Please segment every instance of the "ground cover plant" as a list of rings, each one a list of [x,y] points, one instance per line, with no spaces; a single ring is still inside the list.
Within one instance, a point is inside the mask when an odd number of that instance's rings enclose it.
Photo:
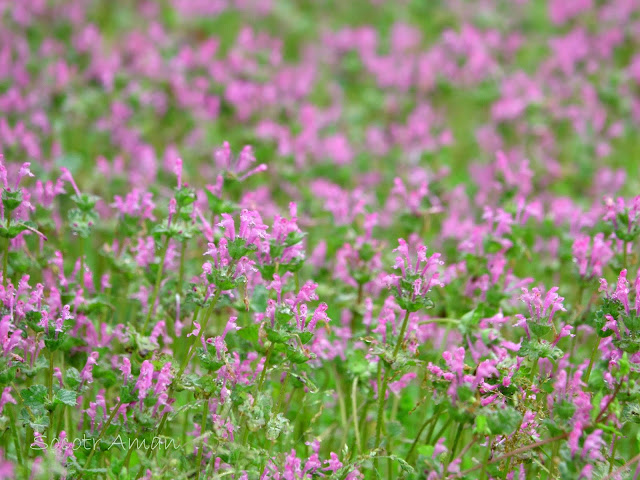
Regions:
[[[640,2],[633,0],[356,0],[351,2],[303,0],[0,0],[0,253],[2,257],[0,289],[0,478],[15,479],[454,479],[637,479],[640,474],[640,185],[638,179],[640,98]]]

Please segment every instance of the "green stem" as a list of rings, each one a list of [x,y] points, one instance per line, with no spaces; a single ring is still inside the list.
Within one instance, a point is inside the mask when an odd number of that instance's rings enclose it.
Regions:
[[[263,368],[257,385],[257,389],[256,393],[260,392],[261,389],[265,380],[268,363],[270,359],[273,348],[273,344],[271,344],[268,348],[266,353],[265,356],[265,360]]]
[[[286,395],[286,389],[288,385],[290,375],[289,374],[285,372],[285,377],[282,383],[281,388],[275,410],[276,413],[281,412],[281,410],[284,399]],[[344,405],[344,400],[343,402],[343,407]]]
[[[560,446],[560,441],[555,441],[552,448],[551,461],[550,471],[553,479],[557,473],[559,463],[562,459],[558,458],[558,454]]]
[[[426,420],[422,425],[417,434],[406,456],[405,457],[405,461],[409,462],[411,458],[412,454],[416,447],[423,432],[428,425],[434,424],[437,419],[437,413],[431,417]]]
[[[206,428],[207,419],[209,410],[209,399],[208,396],[204,404],[202,414],[201,436],[203,435]],[[199,449],[198,453],[197,462],[197,469],[196,480],[200,479],[202,460],[205,442],[203,438],[202,444]]]
[[[379,377],[382,376],[382,383],[378,391],[378,408],[376,428],[376,439],[375,446],[379,447],[381,438],[383,423],[384,411],[386,396],[386,391],[389,379],[389,375],[385,371],[385,374],[380,373]],[[400,332],[393,353],[393,357],[396,357],[403,342],[408,322],[410,312],[407,310],[404,317]],[[381,373],[381,364],[379,363],[379,368]],[[381,358],[379,362],[382,362]]]
[[[530,381],[532,385],[535,384],[535,380],[537,372],[538,366],[538,359],[534,359],[532,363],[530,377]]]
[[[451,324],[459,324],[461,320],[449,318],[431,318],[426,320],[418,322],[418,325],[422,325],[438,323]]]
[[[184,264],[186,248],[186,242],[183,242],[181,248],[180,260],[179,273],[179,282],[178,286],[180,294],[182,295],[184,278],[184,273],[185,271]]]
[[[59,438],[60,434],[64,428],[65,419],[67,418],[65,405],[63,404],[58,408],[59,412],[55,432],[55,438]],[[73,438],[69,430],[67,437]]]
[[[192,340],[188,338],[184,338],[184,341],[179,342],[181,343],[180,348],[181,354],[187,355],[191,347]],[[192,323],[192,329],[198,320],[201,313],[204,313],[200,306],[196,306],[193,313]]]
[[[4,252],[3,257],[3,285],[5,288],[7,284],[8,272],[8,259],[10,243],[10,239],[8,237],[6,240]],[[11,212],[10,209],[7,213],[7,223],[6,228],[9,229],[11,221]]]
[[[425,443],[430,444],[433,434],[438,422],[439,418],[440,411],[442,410],[443,405],[439,404],[436,408],[433,415],[434,421],[431,425],[428,432],[426,437],[425,438]]]
[[[591,355],[590,360],[585,376],[585,384],[588,384],[590,376],[595,359],[598,350],[602,339],[601,337],[598,337],[598,341],[595,346],[593,350]]]
[[[50,349],[49,354],[49,369],[48,386],[48,390],[49,400],[53,403],[53,393],[54,371],[54,353]],[[53,407],[49,413],[49,424],[48,433],[50,440],[52,435],[53,429],[54,408]]]
[[[394,359],[395,359],[403,342],[405,333],[406,333],[406,329],[408,324],[409,315],[410,311],[406,311],[406,313],[402,324],[400,333],[398,337],[396,345],[394,349],[393,354]]]
[[[445,423],[432,438],[430,436],[429,441],[429,442],[433,440],[439,439],[448,426],[450,425],[452,421],[452,417],[449,417]]]
[[[182,376],[191,358],[192,354],[191,350],[197,339],[194,336],[187,350],[187,353],[178,373],[171,385],[169,389],[169,397],[173,392],[175,384],[175,380],[179,380]],[[211,315],[221,295],[221,291],[218,290],[215,295],[205,313],[205,318],[204,323],[201,327],[200,334],[198,335],[198,339],[203,335],[207,327]],[[159,435],[161,434],[169,414],[168,412],[163,415],[155,435]],[[194,322],[198,318],[194,315]]]
[[[19,465],[23,465],[22,455],[20,443],[18,434],[18,430],[16,426],[15,416],[14,415],[12,406],[7,405],[8,408],[4,409],[8,411],[8,415],[11,427],[10,429],[13,438],[14,446],[16,453],[16,457]]]
[[[149,302],[148,311],[145,321],[142,328],[142,331],[145,332],[148,325],[151,317],[153,313],[155,305],[159,291],[167,252],[169,244],[170,239],[168,235],[163,246],[160,257],[161,259],[159,264],[153,293]]]
[[[386,383],[388,376],[386,375],[383,376],[382,369],[382,358],[380,358],[378,365],[378,407],[376,424],[376,428],[375,447],[379,447],[380,443],[381,436],[382,430],[382,421],[384,414],[384,409],[386,389]],[[376,470],[378,467],[378,460],[376,456]]]
[[[368,415],[369,407],[374,401],[374,400],[367,398],[361,410],[362,410],[360,415],[359,424],[359,429],[361,433],[361,438],[366,438],[368,427],[367,417]]]
[[[124,466],[127,470],[128,473],[129,469],[130,459],[134,449],[134,445],[137,445],[137,442],[130,442],[130,445],[125,458],[124,462]],[[136,433],[136,437],[137,439],[140,435],[141,431],[141,427],[139,426]]]
[[[460,438],[463,428],[463,424],[464,423],[460,422],[457,429],[454,440],[453,446],[452,446],[450,454],[445,471],[448,471],[448,467],[451,462],[455,457],[455,455]]]
[[[81,235],[79,238],[80,264],[80,268],[79,272],[80,278],[80,284],[84,292],[85,290],[85,250],[84,239]]]
[[[356,447],[356,454],[360,454],[362,450],[359,432],[357,412],[357,396],[358,376],[356,376],[352,384],[351,400],[352,404],[353,418],[353,423],[355,435]]]
[[[616,470],[616,471],[609,474],[601,480],[609,480],[620,473],[625,469],[631,466],[640,460],[640,454],[637,455],[633,457],[623,465],[617,469]]]
[[[65,416],[65,420],[67,431],[70,436],[75,432],[75,428],[73,424],[71,409],[64,409],[63,412]]]
[[[496,457],[486,462],[477,464],[473,467],[459,473],[454,478],[467,478],[468,474],[487,466],[502,462],[504,460],[528,451],[568,437],[570,433],[563,433],[563,434],[533,443],[508,452],[498,457]]]
[[[120,399],[114,408],[110,416],[107,421],[102,428],[96,441],[94,444],[89,456],[86,461],[83,468],[86,469],[88,468],[96,450],[96,447],[100,442],[117,413],[122,405],[122,399]],[[80,474],[79,479],[82,478],[82,474]]]
[[[338,373],[337,368],[333,364],[333,369],[335,377],[336,391],[337,391],[340,414],[343,431],[343,435],[341,443],[337,451],[342,451],[343,446],[346,442],[348,431],[346,408],[344,397],[340,383],[340,377]]]
[[[204,334],[208,325],[210,318],[217,303],[219,299],[221,294],[221,290],[218,290],[215,295],[205,313],[204,321],[199,333],[197,337],[194,335],[184,360],[179,371],[177,378],[180,378],[184,372],[194,352],[192,350],[194,345]]]
[[[486,468],[489,461],[492,449],[493,437],[489,436],[488,439],[486,452],[484,462],[483,462],[480,480],[484,480],[487,474],[487,470]],[[509,462],[505,470],[505,478],[507,474],[508,476],[509,471],[510,457]]]

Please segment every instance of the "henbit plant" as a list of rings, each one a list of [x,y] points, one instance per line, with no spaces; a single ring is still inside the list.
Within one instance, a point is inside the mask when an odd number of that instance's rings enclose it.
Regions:
[[[0,247],[2,279],[0,289],[0,478],[309,480],[404,479],[622,479],[640,476],[640,212],[636,132],[640,116],[639,4],[625,0],[434,2],[409,1],[173,0],[107,3],[97,1],[51,0],[0,4]]]

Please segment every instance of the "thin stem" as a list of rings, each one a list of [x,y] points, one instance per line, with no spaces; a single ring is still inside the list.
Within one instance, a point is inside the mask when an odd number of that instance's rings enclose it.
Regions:
[[[361,434],[361,438],[367,438],[367,434],[369,423],[368,425],[367,419],[369,408],[372,403],[374,403],[374,400],[367,398],[361,408],[360,417],[358,422],[359,430]]]
[[[608,472],[609,476],[612,473],[614,464],[615,456],[617,445],[617,440],[618,438],[615,434],[613,438],[613,443],[611,455],[609,461],[609,468]]]
[[[80,262],[80,268],[79,272],[80,278],[80,284],[84,292],[85,290],[85,250],[84,239],[81,235],[79,238]]]
[[[418,322],[418,325],[424,325],[437,323],[452,324],[459,324],[461,320],[449,318],[431,318],[426,320]]]
[[[257,386],[257,392],[259,392],[262,388],[266,375],[269,359],[270,359],[273,348],[273,344],[271,344],[268,348],[266,353],[265,356],[265,360]]]
[[[96,447],[100,442],[117,413],[122,405],[122,399],[120,399],[114,408],[110,416],[107,421],[103,426],[96,441],[93,445],[93,447],[88,458],[87,459],[83,468],[86,469],[88,468],[96,450]],[[82,472],[79,477],[82,478]]]
[[[433,439],[438,439],[440,438],[442,434],[450,424],[452,422],[452,418],[448,418],[444,425],[441,428],[432,438],[430,436],[429,441],[429,442]]]
[[[208,396],[204,404],[202,414],[201,436],[204,435],[204,431],[206,427],[207,419],[209,411],[209,399]],[[198,452],[197,463],[197,469],[196,480],[199,480],[201,472],[202,460],[205,442],[203,438],[202,446],[201,444]]]
[[[145,332],[150,320],[151,316],[152,316],[159,291],[167,252],[169,244],[170,238],[167,236],[161,252],[160,258],[161,258],[158,268],[154,289],[149,303],[148,312],[141,331]]]
[[[4,252],[3,257],[3,285],[5,288],[7,284],[8,272],[8,257],[10,244],[10,240],[8,237],[6,240]],[[10,209],[7,213],[7,223],[6,228],[9,229],[11,221],[11,212]]]
[[[551,462],[550,471],[554,479],[557,473],[558,467],[558,462],[561,460],[558,457],[559,450],[560,446],[560,441],[556,441],[553,445],[551,456]],[[557,457],[558,461],[556,461]]]
[[[466,478],[467,475],[472,472],[483,468],[483,466],[498,463],[508,458],[548,444],[565,438],[569,436],[569,433],[565,433],[560,435],[536,442],[532,444],[518,448],[498,457],[492,459],[485,463],[479,464],[469,469],[457,474],[457,478]]]
[[[19,465],[24,465],[22,458],[22,454],[21,449],[15,418],[12,407],[9,405],[6,406],[10,408],[5,408],[6,411],[8,411],[8,415],[11,427],[11,431],[16,452],[16,457]]]
[[[439,404],[436,408],[433,415],[434,421],[431,425],[431,426],[426,436],[425,441],[428,445],[430,442],[439,418],[439,414],[442,409],[443,405]]]
[[[355,435],[356,447],[356,453],[359,454],[362,450],[360,438],[358,425],[357,408],[357,396],[358,376],[356,376],[352,384],[351,398],[353,415],[353,423]]]
[[[385,399],[387,385],[388,379],[388,375],[381,373],[382,380],[382,384],[378,391],[378,407],[376,427],[376,440],[375,444],[377,448],[380,444],[382,430],[384,413]]]
[[[473,435],[471,439],[467,445],[463,448],[458,456],[461,460],[471,448],[478,440],[480,438],[476,435]]]
[[[538,359],[534,359],[533,362],[531,369],[530,377],[530,381],[532,385],[535,384],[535,380],[537,372],[538,364]]]
[[[180,378],[184,372],[193,354],[193,346],[204,334],[208,325],[210,318],[217,303],[219,299],[221,294],[221,290],[218,290],[215,295],[205,313],[204,322],[201,328],[198,336],[193,336],[191,343],[182,364],[177,377]]]
[[[448,470],[448,466],[455,457],[455,455],[461,434],[464,426],[462,422],[460,422],[457,429],[453,445],[451,449],[451,452],[445,470],[446,471]]]
[[[402,324],[400,333],[398,337],[396,345],[393,352],[393,357],[395,358],[396,357],[403,342],[408,322],[410,312],[408,311],[407,310]]]
[[[386,371],[382,377],[382,384],[378,391],[378,410],[376,428],[376,440],[375,444],[377,448],[380,444],[381,436],[382,432],[386,392],[387,387],[388,385],[389,375]],[[403,341],[407,326],[410,312],[407,310],[405,314],[401,328],[393,353],[393,357],[396,357]],[[381,368],[381,364],[379,364],[379,368]]]
[[[49,367],[48,386],[48,390],[49,400],[53,402],[53,391],[54,369],[54,353],[50,349],[49,354]],[[50,439],[53,431],[53,423],[54,409],[52,408],[49,415],[49,426],[48,430]]]
[[[409,462],[412,454],[416,447],[423,432],[427,426],[431,424],[437,420],[437,415],[433,415],[433,416],[427,419],[423,424],[419,430],[406,456],[405,457],[405,461]]]
[[[486,467],[489,461],[492,449],[493,442],[493,438],[494,437],[490,436],[488,437],[486,453],[482,468],[481,476],[480,479],[483,480],[486,478],[487,472]],[[509,465],[505,470],[505,475],[508,475]]]
[[[221,291],[218,290],[211,302],[205,313],[205,318],[204,323],[198,336],[198,340],[203,335],[207,327],[211,315],[220,297]],[[192,355],[191,349],[196,340],[195,335],[192,341],[188,348],[187,353],[178,373],[175,379],[180,379],[186,368]],[[156,432],[156,436],[161,434],[169,414],[167,411],[163,416]],[[169,397],[173,391],[175,385],[172,381],[169,391]],[[196,317],[194,317],[195,322]]]
[[[182,295],[184,278],[184,264],[186,248],[186,242],[184,242],[183,241],[180,255],[179,278],[179,282],[178,286],[180,294]]]
[[[343,429],[343,436],[342,441],[339,447],[338,451],[341,451],[343,446],[346,442],[346,438],[348,433],[348,426],[346,410],[346,406],[343,393],[340,384],[340,378],[336,367],[333,364],[333,368],[335,377],[336,389],[338,397],[339,406],[341,421]]]
[[[285,372],[285,377],[281,385],[281,387],[278,399],[275,410],[276,413],[281,412],[282,405],[285,397],[286,395],[286,389],[288,385],[290,375],[289,374]],[[344,400],[343,402],[343,407],[344,405]]]
[[[638,454],[613,472],[609,474],[601,480],[609,480],[617,476],[619,472],[623,471],[626,468],[632,465],[640,460],[640,454]]]
[[[602,339],[601,337],[598,337],[598,341],[593,350],[591,355],[590,360],[585,376],[585,384],[588,384],[590,376],[595,359],[598,350]]]
[[[127,472],[129,471],[129,467],[130,459],[134,449],[134,445],[137,445],[137,442],[130,442],[130,446],[127,452],[127,454],[124,461],[124,466],[127,470]],[[140,435],[141,431],[141,426],[139,426],[136,433],[136,437],[137,439]]]
[[[624,382],[621,380],[616,387],[613,393],[609,398],[606,405],[604,406],[598,415],[596,419],[595,423],[599,423],[604,417],[608,409],[613,401],[617,396]]]

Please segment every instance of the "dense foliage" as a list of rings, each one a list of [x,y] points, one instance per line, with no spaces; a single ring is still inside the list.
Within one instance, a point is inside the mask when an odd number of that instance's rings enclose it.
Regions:
[[[2,257],[0,296],[0,478],[33,479],[398,479],[636,479],[640,473],[640,202],[638,177],[640,101],[640,5],[637,0],[353,0],[0,0],[0,253]]]

